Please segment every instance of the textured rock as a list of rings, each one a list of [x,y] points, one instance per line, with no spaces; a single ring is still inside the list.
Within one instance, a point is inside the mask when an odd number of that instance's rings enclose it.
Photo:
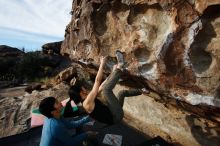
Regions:
[[[220,120],[220,76],[219,69],[220,63],[219,59],[220,33],[220,0],[188,0],[184,1],[180,0],[120,0],[114,0],[110,1],[104,0],[75,0],[73,3],[72,19],[66,28],[65,40],[62,42],[61,54],[67,56],[76,61],[82,60],[94,64],[99,64],[99,56],[104,55],[109,55],[108,68],[115,64],[115,50],[118,49],[126,53],[125,57],[128,64],[128,72],[127,77],[135,81],[134,86],[144,86],[160,95],[158,99],[170,104],[170,98],[178,103],[187,105],[185,109],[189,113],[193,113],[216,122],[213,127],[217,127]],[[208,126],[200,128],[192,124],[197,118],[188,118],[188,113],[182,114],[178,111],[179,105],[175,105],[176,109],[172,109],[168,111],[160,105],[158,107],[156,102],[142,102],[142,98],[139,100],[133,100],[131,104],[126,104],[125,111],[133,117],[141,121],[145,127],[154,126],[150,131],[155,134],[165,135],[169,135],[171,139],[178,142],[183,145],[191,145],[190,142],[194,145],[216,145],[220,140],[214,136],[207,140],[206,136],[212,135],[210,131],[213,125],[208,120]],[[167,121],[174,121],[170,126],[166,127]],[[213,135],[219,135],[219,131],[217,130]],[[148,108],[151,103],[153,107],[149,109]],[[178,116],[183,117],[175,121]],[[139,130],[144,131],[143,127]],[[157,124],[157,119],[160,119]]]
[[[76,79],[87,84],[84,85],[88,85],[88,88],[91,88],[92,85],[96,75],[97,70],[90,66],[91,67],[85,66],[87,65],[81,62],[77,62],[79,63],[72,63],[71,66],[65,69],[58,74],[55,79],[57,84],[63,82],[65,82],[69,84],[69,85],[73,85],[74,84]]]
[[[26,92],[31,93],[33,92],[31,91],[37,90],[41,90],[42,89],[41,85],[42,87],[41,83],[35,83],[35,84],[27,86],[25,89]]]
[[[151,97],[157,95],[151,92],[149,96],[142,95],[134,97],[125,98],[124,108],[123,108],[125,112],[125,116],[124,120],[129,124],[134,127],[146,134],[153,137],[159,135],[168,141],[174,143],[174,145],[194,146],[207,145],[218,146],[220,142],[220,130],[219,128],[220,124],[211,121],[192,114],[193,113],[186,110],[194,107],[181,104],[174,106],[170,104],[170,101],[166,103],[162,102],[158,102],[158,96],[156,100]],[[116,94],[121,90],[125,88],[125,87],[117,85],[114,91]]]
[[[70,67],[62,71],[57,75],[56,79],[58,83],[62,81],[71,80],[75,75],[76,77],[76,69],[75,71],[73,67]]]
[[[60,52],[62,41],[58,42],[54,42],[45,44],[42,46],[42,52],[46,54],[60,54]]]
[[[72,20],[66,29],[65,39],[62,45],[61,53],[68,56],[73,59],[77,60],[82,59],[98,64],[98,56],[107,55],[114,57],[114,52],[118,48],[126,53],[126,59],[129,65],[128,69],[132,76],[143,78],[145,85],[163,94],[189,103],[193,105],[204,104],[220,107],[219,90],[220,83],[217,81],[220,79],[219,68],[218,45],[219,47],[219,28],[220,10],[219,1],[192,1],[194,0],[184,1],[177,0],[169,1],[159,1],[153,0],[149,1],[137,0],[107,1],[83,1],[73,1],[73,13]],[[111,66],[115,63],[115,59],[113,58],[110,62]]]
[[[0,137],[4,137],[24,132],[30,128],[30,124],[31,110],[38,107],[41,100],[46,97],[50,96],[54,96],[55,97],[60,101],[61,101],[67,98],[67,92],[69,88],[69,86],[62,83],[48,90],[42,91],[40,92],[35,90],[30,94],[26,93],[25,95],[17,97],[1,97],[0,100],[0,109],[1,113],[0,118]]]
[[[207,7],[212,5],[216,5],[220,3],[219,0],[194,0],[195,2],[192,1],[192,4],[195,4],[195,8],[198,12],[203,13],[203,12]]]

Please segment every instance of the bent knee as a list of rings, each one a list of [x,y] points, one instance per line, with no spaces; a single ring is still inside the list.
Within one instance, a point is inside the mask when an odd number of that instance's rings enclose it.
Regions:
[[[107,98],[107,97],[111,96],[113,92],[112,91],[107,89],[103,89],[102,91],[102,95]]]
[[[104,86],[103,84],[102,91],[104,91],[105,92],[113,90],[108,86],[110,85],[106,84]]]

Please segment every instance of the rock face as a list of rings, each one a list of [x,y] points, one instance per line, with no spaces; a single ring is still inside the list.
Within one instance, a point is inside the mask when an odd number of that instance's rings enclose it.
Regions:
[[[92,61],[98,64],[99,58],[98,56],[107,55],[114,57],[115,50],[119,48],[122,51],[126,53],[126,59],[129,65],[128,68],[132,76],[142,78],[143,83],[150,88],[163,94],[194,105],[204,104],[216,107],[220,107],[219,91],[220,85],[219,62],[218,48],[220,44],[219,38],[220,34],[220,0],[206,1],[199,0],[187,1],[176,0],[172,1],[159,1],[153,0],[147,1],[137,0],[133,1],[129,0],[115,1],[94,0],[90,1],[76,1],[73,2],[73,12],[72,20],[68,25],[66,29],[65,39],[62,45],[61,53],[68,56],[73,59],[77,60],[82,59]],[[114,64],[114,58],[109,64]]]
[[[220,41],[220,0],[167,0],[150,0],[146,1],[142,0],[75,0],[73,3],[72,19],[66,28],[65,40],[63,41],[61,49],[61,54],[67,56],[76,61],[81,60],[99,65],[99,56],[108,54],[111,58],[108,63],[110,68],[115,62],[115,52],[117,48],[125,52],[128,65],[129,77],[135,80],[137,84],[141,84],[163,96],[170,97],[175,101],[189,105],[187,109],[194,113],[219,122],[220,118],[220,75],[219,71],[220,63],[219,51]],[[143,115],[145,119],[154,115],[152,112],[147,112],[148,103],[135,100],[129,103],[125,110],[140,120]],[[176,128],[176,135],[172,134],[173,127],[166,127],[162,121],[162,127],[158,126],[158,130],[152,130],[156,134],[163,132],[169,133],[171,139],[177,140],[178,131]],[[190,134],[191,130],[188,130],[188,138],[192,136],[205,134],[200,131],[207,128],[194,130],[194,135]],[[208,142],[208,144],[200,137],[197,143],[192,141],[192,145],[213,145]],[[129,111],[134,105],[145,104],[136,108],[139,114]],[[178,141],[183,145],[189,145],[182,141],[188,141],[186,137]],[[151,124],[156,120],[152,119]],[[166,120],[169,116],[163,118]]]
[[[125,117],[124,119],[127,123],[150,136],[154,137],[159,135],[168,141],[173,143],[175,145],[194,146],[207,145],[218,146],[220,142],[219,134],[220,136],[219,124],[192,114],[186,110],[191,107],[182,104],[177,107],[170,104],[171,101],[167,101],[167,103],[158,102],[158,100],[151,98],[155,94],[151,92],[149,96],[142,95],[134,97],[125,98],[124,109],[125,113]],[[121,86],[117,86],[115,89],[115,93],[125,88]]]
[[[58,42],[54,42],[45,44],[42,46],[42,52],[46,54],[60,54],[60,50],[62,42],[62,41]]]
[[[214,122],[191,113],[196,111],[197,109],[197,113],[202,111],[201,107],[196,108],[189,104],[183,103],[177,103],[170,98],[162,97],[163,99],[156,93],[152,92],[148,96],[144,95],[133,97],[126,98],[123,108],[125,112],[125,116],[124,121],[132,126],[148,135],[153,137],[159,135],[168,141],[173,143],[176,145],[183,145],[187,146],[192,145],[207,145],[218,146],[220,141],[219,135],[220,135],[219,127],[219,123]],[[57,76],[57,80],[62,81],[69,82],[70,79],[75,78],[79,80],[85,79],[89,85],[88,81],[91,81],[91,75],[94,75],[94,70],[86,68],[79,64],[72,63],[72,67],[70,67],[63,71]],[[128,89],[128,87],[117,85],[113,92],[117,95],[119,91],[124,89]],[[102,102],[106,102],[104,98]],[[167,102],[162,102],[162,100],[165,100]],[[190,110],[188,109],[194,109],[194,111]],[[207,114],[206,112],[202,114]],[[213,111],[214,113],[217,111]]]

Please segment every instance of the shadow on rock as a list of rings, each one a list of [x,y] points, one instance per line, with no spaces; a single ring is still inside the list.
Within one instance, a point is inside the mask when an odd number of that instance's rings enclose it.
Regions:
[[[202,120],[202,119],[195,115],[188,115],[190,116],[186,116],[186,120],[188,124],[191,128],[191,132],[194,137],[198,143],[202,146],[219,146],[220,142],[220,124],[209,123],[205,121]]]

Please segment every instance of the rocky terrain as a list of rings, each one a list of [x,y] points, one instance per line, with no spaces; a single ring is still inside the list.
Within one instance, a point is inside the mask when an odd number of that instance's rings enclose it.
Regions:
[[[116,63],[115,52],[118,49],[124,52],[126,61],[128,62],[127,71],[119,85],[115,89],[115,93],[124,88],[147,88],[152,92],[148,95],[143,95],[126,99],[124,107],[125,115],[124,119],[128,124],[144,133],[153,137],[159,135],[175,145],[192,146],[204,146],[208,145],[217,146],[220,142],[220,75],[219,71],[220,61],[219,53],[220,39],[220,0],[115,0],[74,0],[72,4],[72,18],[65,30],[65,39],[61,42],[54,44],[48,44],[43,47],[43,53],[61,55],[67,58],[71,59],[71,63],[63,63],[59,69],[60,73],[54,78],[54,83],[52,88],[41,91],[34,91],[18,97],[8,97],[0,98],[1,111],[4,113],[0,118],[1,126],[1,131],[9,131],[1,133],[1,136],[15,134],[28,129],[28,122],[30,115],[29,111],[38,104],[41,99],[46,96],[53,95],[57,97],[61,100],[66,98],[66,93],[70,85],[77,79],[84,80],[87,85],[91,86],[94,80],[99,62],[99,57],[103,55],[109,55],[105,71],[105,78],[110,73],[112,66]],[[54,47],[60,46],[60,49],[51,49]],[[7,123],[8,119],[12,122]],[[15,107],[12,103],[16,103]],[[22,115],[24,111],[26,114]]]
[[[137,0],[133,1],[129,0],[115,1],[76,1],[73,2],[73,13],[72,20],[66,28],[66,36],[61,49],[61,53],[77,60],[84,59],[85,61],[98,63],[98,56],[107,55],[114,57],[115,50],[118,49],[126,53],[126,59],[129,65],[128,68],[132,76],[142,78],[145,85],[163,94],[194,105],[205,104],[212,106],[219,107],[219,82],[220,76],[218,72],[219,68],[218,45],[219,47],[219,26],[220,16],[219,1],[201,1],[197,0],[193,1],[184,1],[180,0],[166,1],[162,1],[151,0],[147,1]],[[111,65],[115,63],[113,58],[109,63]]]
[[[219,71],[220,21],[220,0],[150,0],[146,1],[142,0],[112,0],[108,1],[104,0],[75,0],[72,5],[72,19],[66,28],[65,39],[62,44],[61,54],[67,56],[73,60],[83,62],[86,64],[98,64],[100,55],[109,55],[108,68],[106,71],[109,72],[111,68],[115,63],[115,51],[118,49],[125,52],[126,60],[128,64],[128,72],[127,77],[133,84],[126,84],[129,86],[133,85],[137,87],[147,87],[154,93],[151,98],[141,97],[137,99],[129,98],[125,105],[125,110],[132,119],[127,122],[146,133],[153,133],[156,135],[163,135],[164,138],[183,145],[217,145],[220,141],[219,136],[220,128],[219,124],[220,120],[220,100],[219,96],[220,76]]]
[[[46,90],[40,92],[35,90],[30,94],[26,92],[25,92],[24,88],[20,87],[21,88],[11,88],[6,90],[10,91],[6,93],[5,89],[0,89],[0,95],[2,96],[0,99],[0,109],[1,113],[0,118],[0,137],[4,137],[16,134],[21,133],[30,129],[31,112],[33,108],[37,108],[39,104],[40,101],[45,97],[49,96],[53,96],[57,98],[60,101],[67,98],[67,93],[69,86],[68,86],[64,84],[59,84],[50,89]]]

